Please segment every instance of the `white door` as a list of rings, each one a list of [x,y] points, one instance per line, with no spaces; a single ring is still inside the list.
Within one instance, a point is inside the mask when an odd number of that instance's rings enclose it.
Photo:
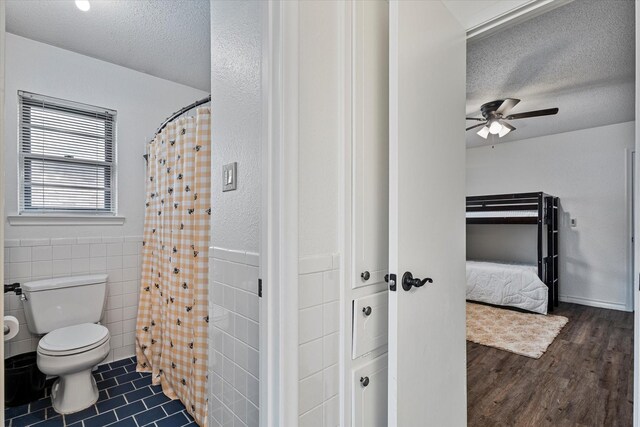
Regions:
[[[440,1],[391,0],[390,5],[390,163],[389,263],[390,272],[396,275],[396,290],[389,292],[389,426],[466,426],[465,262],[465,57],[466,53],[465,32]],[[418,288],[403,290],[402,277],[406,271],[421,279],[430,278],[434,281]]]

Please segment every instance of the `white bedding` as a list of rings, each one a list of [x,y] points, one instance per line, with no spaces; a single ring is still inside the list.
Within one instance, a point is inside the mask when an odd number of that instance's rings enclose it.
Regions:
[[[466,212],[466,218],[499,218],[522,217],[538,217],[538,210],[515,210],[513,211],[470,211]]]
[[[466,269],[467,283],[466,298],[470,300],[505,306],[511,306],[543,314],[547,313],[548,290],[546,285],[539,279],[536,267],[531,265],[508,264],[473,261],[467,261]]]

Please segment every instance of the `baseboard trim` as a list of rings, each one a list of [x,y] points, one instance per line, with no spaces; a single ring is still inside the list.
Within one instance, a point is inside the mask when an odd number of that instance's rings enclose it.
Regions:
[[[562,302],[572,303],[594,307],[622,311],[630,311],[626,304],[603,301],[591,299],[580,297],[570,296],[566,296],[560,295],[558,299]]]

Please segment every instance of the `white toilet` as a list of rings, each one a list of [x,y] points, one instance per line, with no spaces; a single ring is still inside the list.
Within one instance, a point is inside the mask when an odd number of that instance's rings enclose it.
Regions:
[[[92,374],[92,368],[104,360],[110,352],[110,336],[107,328],[96,323],[101,319],[105,303],[106,285],[108,276],[104,274],[57,278],[30,282],[22,284],[24,308],[28,327],[31,332],[38,335],[46,334],[40,339],[37,350],[37,366],[45,374],[59,377],[52,387],[52,406],[58,413],[65,414],[77,412],[94,404],[98,398],[98,390]]]

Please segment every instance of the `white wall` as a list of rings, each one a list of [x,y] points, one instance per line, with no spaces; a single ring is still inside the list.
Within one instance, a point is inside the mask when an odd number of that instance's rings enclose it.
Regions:
[[[340,293],[339,256],[330,254],[300,259],[299,282],[299,373],[299,426],[339,426],[339,358],[339,350],[340,334],[339,329]]]
[[[260,171],[262,123],[262,101],[261,72],[262,56],[261,1],[221,1],[211,3],[212,68],[212,177],[212,239],[216,247],[259,252],[260,196]],[[222,165],[238,161],[238,180],[237,190],[223,193],[221,185]]]
[[[257,288],[260,240],[262,104],[262,44],[264,35],[262,31],[264,4],[257,0],[217,1],[211,3],[212,91],[212,224],[211,238],[210,259],[211,290],[209,294],[210,337],[209,356],[209,425],[257,426],[259,414],[259,318]],[[223,193],[221,183],[222,165],[238,161],[237,190]]]
[[[142,235],[144,212],[145,164],[143,158],[145,143],[149,141],[162,121],[176,110],[206,96],[205,92],[85,56],[7,33],[6,38],[5,158],[4,162],[6,215],[17,215],[18,190],[17,91],[22,90],[109,108],[117,110],[118,214],[127,218],[122,226],[17,226],[5,225],[5,236],[8,240],[41,237],[87,237],[107,235]]]
[[[259,257],[256,253],[235,251],[215,247],[210,255],[209,355],[209,426],[214,427],[225,425],[259,427],[259,298],[257,294],[257,285]]]
[[[299,226],[299,391],[298,413],[300,427],[320,425],[334,426],[339,424],[338,368],[339,352],[339,280],[340,274],[338,237],[339,223],[339,151],[343,146],[344,138],[341,131],[341,119],[345,101],[341,90],[344,47],[341,43],[342,22],[339,15],[346,7],[340,2],[299,2],[299,81],[299,178],[298,212]]]
[[[299,137],[299,255],[303,257],[333,253],[338,251],[338,182],[339,168],[338,157],[342,135],[340,134],[341,104],[345,102],[340,93],[340,56],[341,48],[339,44],[340,22],[338,18],[339,8],[345,6],[339,2],[301,2],[299,6]]]
[[[543,191],[559,197],[561,206],[560,235],[560,299],[567,301],[616,309],[631,310],[630,239],[629,183],[628,154],[634,146],[634,122],[619,124],[476,148],[467,149],[467,195]],[[497,259],[536,262],[535,233],[528,226],[468,226],[467,249],[469,259]],[[577,227],[569,227],[569,218],[577,218]]]

